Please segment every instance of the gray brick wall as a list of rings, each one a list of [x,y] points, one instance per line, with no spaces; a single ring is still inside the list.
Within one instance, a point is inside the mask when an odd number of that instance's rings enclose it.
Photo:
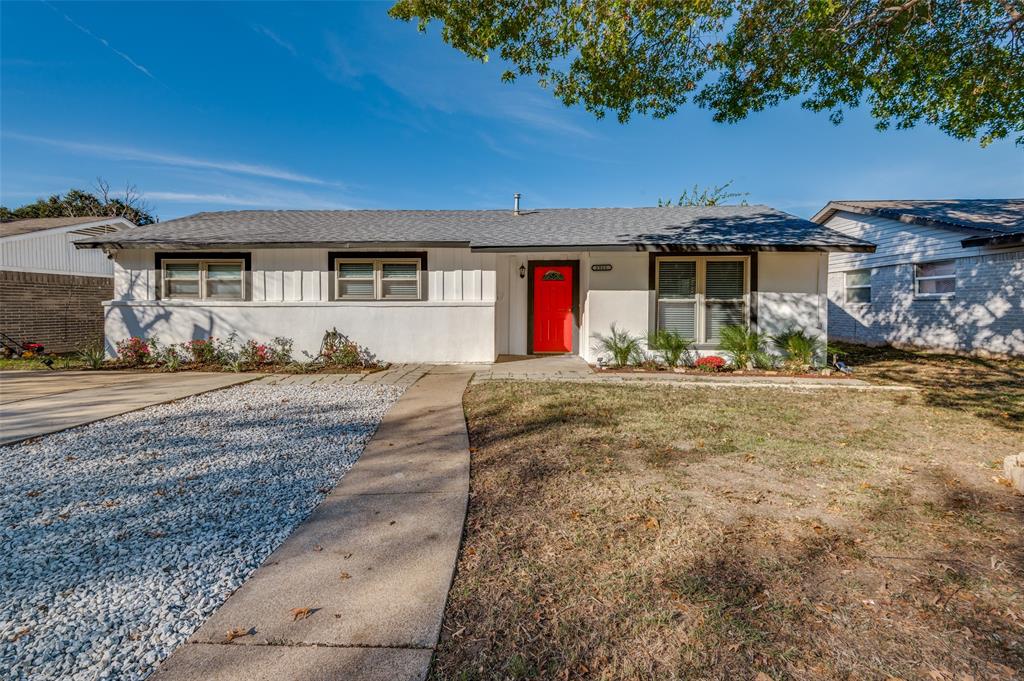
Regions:
[[[93,342],[102,342],[104,322],[102,302],[113,298],[113,279],[109,277],[95,277],[19,272],[0,270],[0,330],[20,342],[40,342],[48,352],[71,352]]]
[[[832,272],[829,276],[829,336],[834,339],[869,344],[891,344],[962,352],[1024,355],[1024,251],[987,254],[957,259],[955,296],[951,298],[914,298],[914,264],[902,264],[872,268],[872,300],[870,304],[849,304],[844,301],[844,273]]]

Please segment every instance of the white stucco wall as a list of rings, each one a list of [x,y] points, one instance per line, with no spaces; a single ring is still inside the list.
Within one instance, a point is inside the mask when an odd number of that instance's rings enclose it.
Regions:
[[[265,342],[278,335],[293,339],[296,359],[303,359],[302,351],[317,355],[325,330],[336,328],[383,360],[390,362],[488,362],[494,360],[494,304],[486,302],[343,303],[295,302],[193,303],[181,301],[114,301],[105,305],[107,350],[111,353],[117,340],[132,336],[156,337],[164,344],[214,337],[225,338],[236,331],[240,343],[250,339]]]
[[[776,334],[795,326],[825,338],[827,330],[827,280],[829,259],[827,253],[761,252],[758,258],[758,331],[769,334]]]

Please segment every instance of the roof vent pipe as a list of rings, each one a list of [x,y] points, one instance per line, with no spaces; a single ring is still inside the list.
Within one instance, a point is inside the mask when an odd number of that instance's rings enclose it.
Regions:
[[[514,201],[513,216],[520,216],[520,193],[514,193]]]

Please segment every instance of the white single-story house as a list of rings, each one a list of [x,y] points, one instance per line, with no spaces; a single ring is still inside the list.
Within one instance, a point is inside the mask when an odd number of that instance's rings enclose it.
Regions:
[[[827,272],[830,252],[873,252],[873,244],[765,206],[749,206],[499,210],[388,210],[208,212],[77,242],[77,247],[103,249],[115,262],[115,294],[105,306],[107,347],[128,336],[158,337],[165,343],[237,333],[240,339],[294,338],[296,351],[317,352],[325,329],[336,328],[384,360],[394,362],[492,362],[500,355],[571,353],[596,362],[595,338],[615,325],[640,336],[658,327],[675,330],[694,340],[701,351],[713,351],[723,325],[744,323],[769,333],[798,325],[823,338],[827,333]]]
[[[846,200],[829,202],[812,220],[833,230],[878,244],[876,252],[832,253],[829,267],[829,330],[831,338],[873,345],[883,344],[991,355],[1024,355],[1024,199],[935,200]]]

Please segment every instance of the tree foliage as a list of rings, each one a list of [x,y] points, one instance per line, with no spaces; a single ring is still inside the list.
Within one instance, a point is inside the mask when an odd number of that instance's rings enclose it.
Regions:
[[[734,198],[746,197],[749,193],[730,191],[732,180],[722,185],[714,185],[701,188],[696,183],[691,190],[685,190],[674,203],[672,199],[658,199],[658,207],[681,206],[715,206],[722,205]],[[742,199],[741,205],[747,205],[746,199]]]
[[[581,104],[599,118],[612,111],[624,123],[634,114],[667,117],[690,99],[712,111],[715,121],[731,123],[789,98],[800,97],[805,108],[827,113],[838,124],[847,110],[866,103],[880,128],[908,128],[924,121],[959,139],[978,139],[982,145],[1016,133],[1024,144],[1024,0],[530,0],[398,0],[390,10],[391,17],[417,22],[422,31],[433,20],[441,21],[443,40],[472,58],[486,60],[495,53],[513,67],[502,76],[505,81],[531,75],[567,105]]]
[[[128,184],[120,195],[113,194],[108,183],[99,177],[92,192],[73,188],[63,195],[55,194],[46,199],[40,198],[35,201],[12,210],[4,206],[0,206],[0,221],[4,222],[33,218],[98,216],[105,217],[123,217],[138,225],[153,224],[158,219],[152,214],[153,208],[147,203],[134,185]]]

